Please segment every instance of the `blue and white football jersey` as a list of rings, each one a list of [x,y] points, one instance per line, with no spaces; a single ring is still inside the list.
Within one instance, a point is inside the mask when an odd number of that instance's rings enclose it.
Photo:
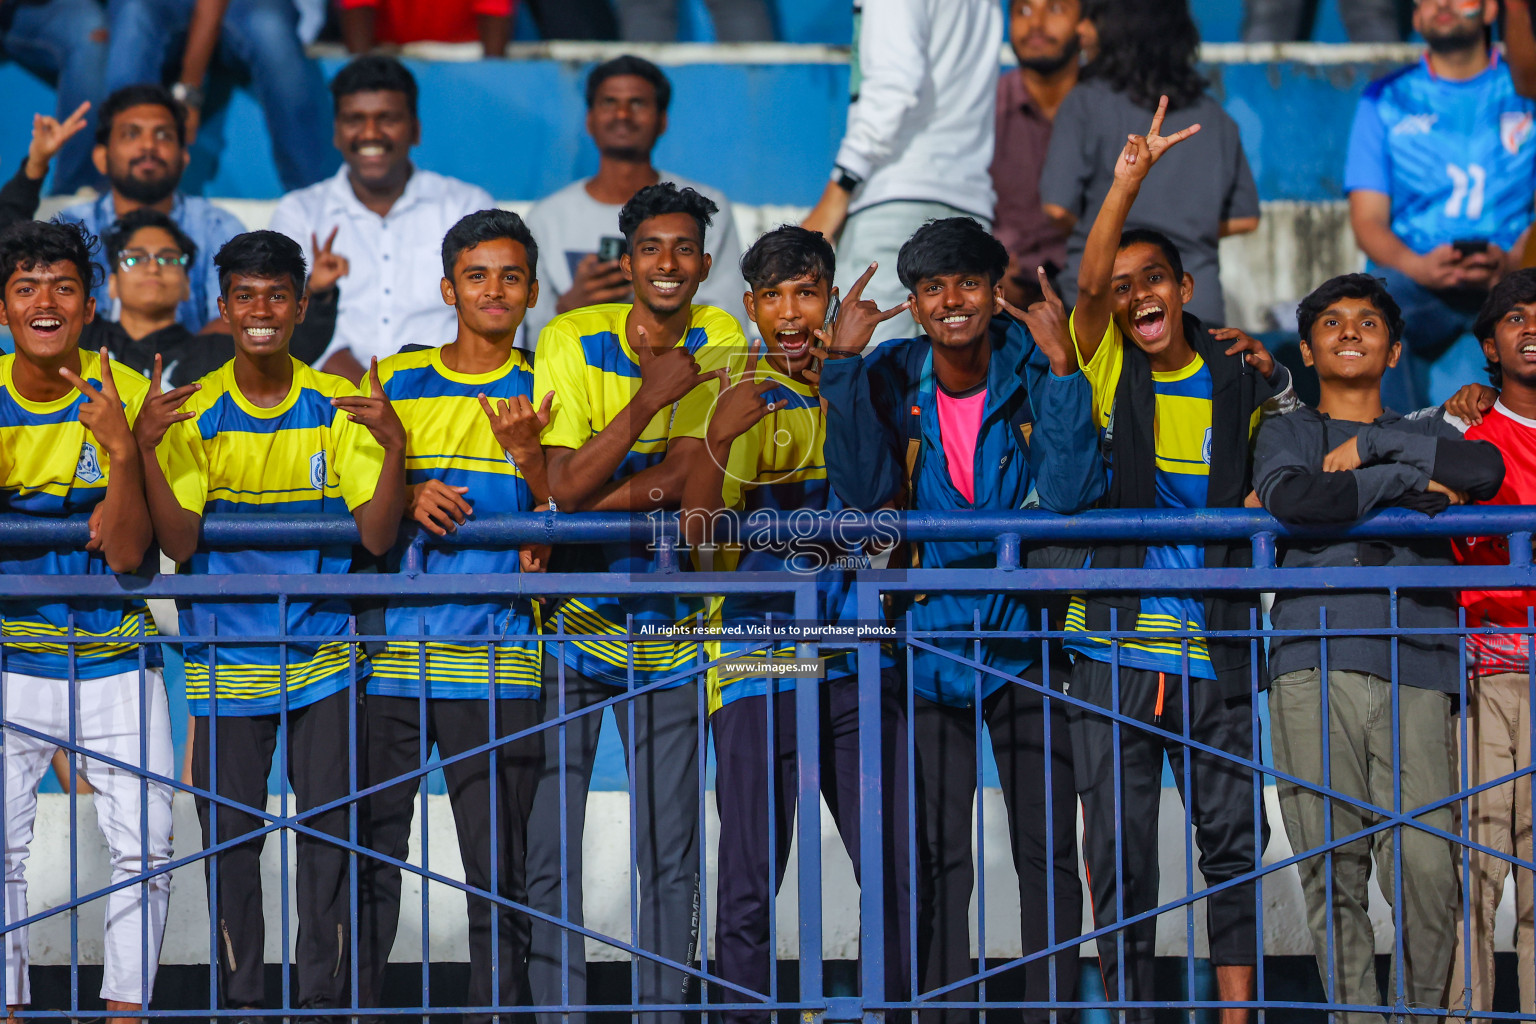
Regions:
[[[1517,95],[1506,64],[1496,54],[1490,68],[1470,80],[1451,81],[1435,76],[1425,59],[1374,82],[1362,94],[1350,138],[1344,182],[1345,193],[1361,190],[1382,192],[1391,198],[1392,230],[1415,251],[1421,253],[1461,238],[1485,238],[1508,251],[1532,220],[1536,173],[1536,103]]]

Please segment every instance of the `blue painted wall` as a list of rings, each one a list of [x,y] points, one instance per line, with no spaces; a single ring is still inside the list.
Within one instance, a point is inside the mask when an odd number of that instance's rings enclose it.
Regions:
[[[846,107],[847,67],[839,65],[695,65],[670,68],[675,87],[670,131],[658,146],[657,161],[665,169],[721,188],[738,203],[809,205],[819,195],[842,133]],[[499,199],[535,199],[595,170],[597,155],[583,129],[582,83],[589,66],[555,62],[434,63],[410,62],[422,85],[423,143],[417,157],[422,166],[483,184]],[[1358,94],[1387,66],[1278,63],[1211,67],[1215,90],[1242,129],[1247,152],[1264,199],[1323,200],[1337,198],[1348,132]],[[250,93],[236,87],[224,105],[213,109],[197,142],[186,183],[191,192],[237,198],[274,198],[280,194],[261,111]],[[0,64],[0,161],[9,169],[23,157],[33,111],[53,109],[53,94],[47,85],[13,63]],[[325,71],[333,75],[340,62],[326,61]]]

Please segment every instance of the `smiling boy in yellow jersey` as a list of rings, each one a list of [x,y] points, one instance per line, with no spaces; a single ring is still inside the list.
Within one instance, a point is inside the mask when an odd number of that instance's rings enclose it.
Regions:
[[[620,212],[619,226],[629,245],[620,262],[635,288],[635,305],[609,304],[573,311],[555,318],[541,333],[535,359],[537,401],[553,393],[552,418],[544,436],[552,501],[559,509],[648,511],[677,507],[688,471],[702,458],[708,417],[727,363],[744,356],[745,340],[734,318],[720,309],[690,304],[711,266],[702,241],[716,206],[696,191],[663,183],[640,190]],[[629,640],[627,630],[689,622],[704,609],[698,598],[592,596],[567,600],[554,626],[574,638],[547,641],[543,692],[545,721],[613,698],[630,685],[661,684],[618,709],[625,736],[632,707],[635,741],[628,757],[636,800],[635,840],[638,853],[640,947],[680,963],[695,960],[700,870],[698,692],[690,667],[699,657],[697,643],[671,640]],[[530,905],[540,911],[581,923],[581,860],[585,808],[601,716],[579,715],[545,736],[546,761],[529,826],[528,882]],[[583,944],[560,928],[535,921],[528,959],[534,1005],[586,1004]],[[656,570],[655,551],[637,542],[556,550],[555,565],[560,570],[641,575]],[[637,1002],[677,1004],[690,997],[685,976],[641,960]],[[654,1014],[669,1024],[682,1020],[680,1012]]]
[[[203,515],[351,512],[365,548],[380,556],[393,547],[405,505],[404,430],[388,401],[360,395],[345,379],[316,371],[291,356],[289,342],[306,309],[304,258],[297,244],[279,233],[263,231],[236,236],[215,257],[221,284],[220,311],[231,329],[237,355],[201,381],[162,395],[154,382],[135,430],[140,446],[158,457],[146,462],[146,487],[156,535],[164,552],[191,574],[308,574],[349,572],[351,544],[280,550],[210,550],[199,542]],[[277,600],[241,603],[199,599],[181,603],[181,633],[185,641],[189,702],[195,721],[193,783],[248,807],[265,809],[272,756],[285,724],[286,762],[298,812],[346,798],[353,789],[353,720],[365,668],[347,641],[350,608],[344,600],[289,600],[283,619]],[[330,843],[299,836],[296,894],[299,923],[295,960],[299,1007],[345,1007],[351,970],[349,853]],[[264,834],[216,854],[218,884],[209,897],[220,938],[220,999],[226,1008],[259,1007],[264,998],[261,856]],[[263,819],[230,806],[218,807],[216,835],[208,801],[198,801],[205,845],[228,842],[259,828]],[[341,839],[349,835],[349,808],[345,803],[305,820],[310,827]],[[293,637],[283,646],[209,638],[278,635]],[[210,723],[217,723],[217,760],[211,757]]]
[[[835,252],[821,234],[785,225],[761,237],[741,258],[742,275],[752,289],[744,295],[745,309],[763,336],[766,354],[750,353],[739,381],[722,393],[705,435],[709,456],[691,471],[683,491],[682,514],[688,541],[696,549],[714,539],[707,534],[723,509],[738,512],[744,525],[755,513],[836,512],[845,507],[829,483],[824,455],[826,421],[816,385],[808,374],[833,294]],[[709,677],[710,725],[716,751],[716,800],[720,823],[715,936],[717,970],[723,979],[759,992],[770,993],[769,916],[785,871],[794,830],[798,786],[795,681],[711,669]],[[860,766],[858,681],[851,649],[825,650],[824,680],[802,682],[819,690],[822,789],[847,851],[860,877]],[[736,570],[818,572],[818,622],[852,624],[857,620],[850,574],[830,562],[844,554],[831,546],[733,547],[727,547],[725,560]],[[883,857],[886,987],[889,998],[906,998],[910,956],[908,849],[904,829],[885,828]],[[886,654],[881,740],[884,763],[881,811],[886,822],[908,820],[906,715],[892,659]],[[782,595],[731,595],[716,601],[712,619],[730,628],[793,621],[793,601]],[[733,651],[750,660],[769,656],[760,643],[708,643],[711,661]],[[768,1010],[724,1011],[730,1024],[766,1022]],[[778,645],[772,657],[794,657],[794,645]],[[856,301],[847,306],[849,322],[865,314]]]
[[[89,293],[99,271],[91,261],[92,238],[77,225],[26,221],[0,234],[0,323],[12,331],[16,352],[0,356],[0,512],[51,517],[90,513],[90,539],[85,546],[6,551],[0,558],[0,574],[102,575],[137,571],[153,538],[143,491],[143,456],[131,430],[149,389],[146,379],[100,354],[78,350],[79,337],[96,310]],[[159,781],[174,770],[170,727],[157,645],[140,652],[136,639],[155,632],[142,600],[5,600],[4,643],[0,656],[6,725],[3,737],[6,923],[27,915],[26,861],[37,810],[36,790],[58,745],[46,737],[68,737],[85,749],[141,768],[150,778],[80,757],[81,774],[95,789],[97,818],[110,849],[114,885],[163,866],[171,856],[171,790]],[[148,1009],[168,905],[169,876],[160,872],[107,896],[102,995],[109,1013]],[[29,1002],[27,928],[7,933],[4,1002],[11,1012]],[[86,642],[64,643],[70,633]]]
[[[1145,177],[1165,151],[1199,131],[1199,124],[1163,138],[1164,97],[1146,136],[1134,136],[1116,158],[1113,182],[1086,242],[1070,326],[1082,370],[1092,386],[1094,422],[1103,432],[1110,474],[1104,506],[1121,509],[1242,507],[1253,491],[1253,438],[1263,409],[1288,401],[1289,375],[1257,341],[1233,329],[1208,330],[1184,309],[1195,288],[1172,241],[1154,231],[1123,229]],[[1065,646],[1074,652],[1071,696],[1243,758],[1257,757],[1252,686],[1265,680],[1262,662],[1255,667],[1249,641],[1200,635],[1248,629],[1259,618],[1256,595],[1141,594],[1075,597],[1067,614]],[[1096,923],[1101,929],[1158,906],[1157,818],[1165,750],[1196,830],[1203,881],[1213,887],[1256,870],[1269,832],[1253,773],[1232,761],[1114,722],[1102,713],[1078,712],[1072,723],[1073,755],[1084,814],[1084,850]],[[1210,896],[1207,925],[1219,999],[1236,1003],[1254,998],[1259,950],[1253,884],[1229,886]],[[1109,998],[1144,1003],[1153,998],[1155,917],[1099,938],[1100,969]],[[1093,567],[1181,570],[1251,564],[1247,545],[1109,545],[1092,550]],[[1221,1011],[1222,1024],[1243,1024],[1250,1011],[1232,1006]],[[1125,1012],[1131,1023],[1150,1022],[1154,1011],[1143,1004]],[[1103,635],[1112,627],[1139,635],[1112,643]],[[1189,757],[1189,791],[1185,792],[1184,758]]]
[[[442,244],[442,300],[457,310],[457,336],[445,346],[389,356],[378,367],[384,393],[404,423],[410,503],[405,517],[438,536],[452,532],[478,509],[491,514],[534,510],[547,502],[548,482],[539,435],[550,413],[532,408],[533,372],[512,342],[528,308],[538,300],[537,244],[519,216],[505,210],[484,210],[465,216],[447,232]],[[443,759],[452,759],[495,738],[529,731],[539,723],[540,647],[533,607],[528,599],[391,599],[385,614],[388,635],[442,637],[428,643],[394,639],[374,658],[368,685],[366,775],[371,786],[414,771],[434,742]],[[527,818],[542,763],[543,738],[535,733],[444,766],[467,884],[523,904]],[[465,1006],[516,1006],[523,1003],[523,963],[527,947],[525,925],[506,907],[468,895],[470,971]],[[368,857],[362,861],[359,917],[360,1003],[377,1007],[399,922],[401,869]],[[374,793],[369,803],[365,845],[394,860],[406,860],[419,777]],[[543,554],[516,550],[434,545],[422,552],[425,573],[490,574],[542,571]],[[395,570],[405,550],[398,547],[389,560]],[[491,1020],[487,1014],[468,1014],[471,1023]]]

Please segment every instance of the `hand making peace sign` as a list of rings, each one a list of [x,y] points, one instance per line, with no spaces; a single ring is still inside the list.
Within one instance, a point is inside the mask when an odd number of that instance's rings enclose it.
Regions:
[[[1197,123],[1166,137],[1161,134],[1162,125],[1168,109],[1168,99],[1165,94],[1160,100],[1148,132],[1145,136],[1133,134],[1127,136],[1128,141],[1114,170],[1114,178],[1139,186],[1153,165],[1172,147],[1198,133],[1202,127]]]
[[[74,371],[66,367],[60,367],[60,374],[88,400],[79,408],[78,418],[110,456],[118,458],[137,449],[112,372],[109,351],[104,347],[99,351],[101,386],[98,390]]]

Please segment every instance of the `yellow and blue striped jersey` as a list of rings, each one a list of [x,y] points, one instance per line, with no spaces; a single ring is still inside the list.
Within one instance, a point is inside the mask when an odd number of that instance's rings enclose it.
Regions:
[[[441,348],[392,355],[379,363],[379,380],[407,431],[407,482],[413,486],[435,478],[450,486],[468,488],[464,497],[480,515],[533,510],[535,503],[521,472],[499,446],[477,396],[483,393],[494,402],[533,394],[533,373],[523,355],[514,349],[505,365],[485,374],[458,373],[444,365]],[[445,639],[423,643],[390,640],[383,652],[372,656],[368,693],[405,697],[419,697],[424,679],[428,698],[485,699],[493,672],[498,697],[533,698],[539,695],[540,649],[531,601],[444,600],[391,600],[386,611],[386,630],[391,636],[430,635]],[[426,573],[483,574],[520,572],[519,550],[428,546],[423,553]],[[396,550],[391,559],[396,566],[402,551]]]
[[[1161,508],[1206,508],[1211,452],[1213,382],[1209,369],[1199,355],[1179,371],[1151,372],[1155,395],[1154,420],[1157,504]],[[1188,645],[1189,673],[1192,678],[1215,679],[1206,642],[1202,637],[1180,638],[1169,633],[1204,630],[1203,602],[1195,597],[1170,594],[1143,595],[1134,630],[1146,636],[1122,640],[1118,658],[1125,667],[1180,674],[1184,665],[1184,643]],[[1113,319],[1092,359],[1081,363],[1093,392],[1093,415],[1101,431],[1111,424],[1127,341]],[[1108,662],[1112,655],[1111,640],[1087,634],[1085,605],[1081,598],[1071,600],[1064,630],[1085,635],[1067,638],[1065,646],[1084,656]],[[1199,544],[1148,546],[1144,567],[1156,569],[1197,568],[1203,565],[1204,547]],[[1255,410],[1250,432],[1258,427],[1259,413]],[[1070,330],[1077,345],[1075,319]]]
[[[357,393],[346,379],[319,372],[294,359],[292,387],[284,400],[270,409],[257,406],[239,392],[233,360],[200,380],[202,387],[182,408],[193,417],[173,424],[158,448],[158,460],[181,507],[196,514],[285,514],[353,511],[372,498],[383,464],[383,449],[368,431],[330,404],[332,398]],[[202,638],[184,643],[189,706],[194,715],[259,715],[279,712],[285,697],[289,709],[299,708],[346,688],[359,655],[357,645],[313,639],[346,636],[350,609],[344,599],[288,601],[286,621],[279,620],[277,601],[247,602],[190,601],[180,604],[181,635]],[[195,574],[287,574],[348,573],[352,548],[346,544],[295,550],[198,550],[180,571]],[[286,644],[286,659],[276,642],[250,643],[236,638],[280,634],[297,638]],[[210,699],[210,675],[216,676],[215,700]],[[236,637],[210,645],[210,635]],[[356,665],[361,678],[367,665]]]
[[[740,512],[743,537],[751,533],[754,513],[771,511],[785,516],[802,510],[810,514],[843,507],[829,484],[823,452],[827,426],[816,388],[783,375],[762,362],[757,369],[759,379],[772,379],[777,386],[763,395],[764,402],[783,404],[733,442],[725,474],[722,498],[726,507]],[[818,575],[818,621],[830,623],[855,617],[847,572],[830,562],[839,554],[817,544],[793,542],[778,548],[725,549],[716,560],[741,571],[792,571]],[[795,621],[793,598],[786,595],[728,595],[712,603],[712,622],[726,627],[767,624],[770,620],[786,624]],[[709,674],[709,712],[742,697],[765,694],[769,689],[767,677],[726,677],[715,667]],[[711,642],[707,645],[710,661],[730,653],[758,658],[771,656],[761,643]],[[827,679],[854,674],[851,650],[829,652],[823,647]],[[795,645],[784,642],[771,651],[774,658],[794,658]],[[793,680],[778,680],[775,692],[793,688]]]
[[[549,393],[555,394],[551,421],[543,436],[545,446],[578,449],[623,414],[641,386],[639,361],[625,336],[630,304],[607,304],[579,309],[554,318],[541,333],[535,357],[535,406]],[[581,674],[618,686],[627,686],[632,657],[636,683],[653,682],[683,670],[698,657],[697,643],[668,640],[626,642],[626,622],[631,616],[636,629],[692,623],[704,606],[698,599],[663,597],[619,598],[597,595],[569,600],[561,607],[566,633],[591,637],[564,644],[564,661]],[[611,479],[620,481],[662,461],[673,439],[704,436],[719,387],[707,381],[648,422]],[[718,308],[694,305],[688,330],[679,341],[694,357],[703,373],[744,360],[745,339],[736,320]],[[645,574],[656,567],[655,555],[648,545],[624,543],[560,551],[561,570]]]
[[[38,403],[26,399],[13,383],[14,353],[0,355],[0,499],[6,512],[51,517],[89,513],[105,497],[111,470],[110,458],[77,416],[86,397],[73,389],[54,402]],[[143,601],[0,601],[4,639],[2,670],[49,678],[70,677],[70,645],[61,640],[69,634],[94,640],[73,645],[76,678],[97,678],[135,669],[138,664],[138,637],[156,634],[153,622]],[[63,547],[0,552],[0,574],[104,575],[113,572],[99,552]],[[146,379],[119,362],[111,369],[130,425],[136,420],[149,387]],[[101,385],[100,357],[96,352],[80,351],[80,376],[99,389]],[[146,665],[161,664],[158,644],[145,648]]]

